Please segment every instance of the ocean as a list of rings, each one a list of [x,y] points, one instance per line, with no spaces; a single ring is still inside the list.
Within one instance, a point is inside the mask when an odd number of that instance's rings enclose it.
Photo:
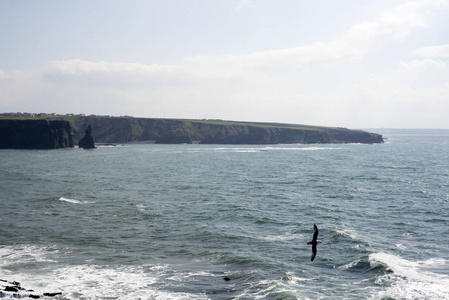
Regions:
[[[24,288],[34,290],[33,295],[59,291],[63,294],[48,299],[449,299],[449,134],[406,134],[384,134],[385,144],[276,145],[186,145],[131,144],[100,147],[94,150],[71,149],[49,150],[0,150],[0,279],[20,282]],[[320,243],[315,261],[310,261],[311,247],[305,243],[312,238],[314,224],[318,226]],[[5,291],[1,297],[11,297]]]

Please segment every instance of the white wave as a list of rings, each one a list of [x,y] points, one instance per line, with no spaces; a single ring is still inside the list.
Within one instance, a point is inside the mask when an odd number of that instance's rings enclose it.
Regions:
[[[55,246],[41,247],[30,245],[18,245],[16,246],[0,246],[0,269],[1,279],[20,282],[25,289],[34,290],[33,294],[42,295],[43,293],[62,292],[63,298],[68,300],[75,299],[208,299],[204,294],[199,293],[167,291],[163,287],[167,280],[181,283],[194,277],[205,277],[209,278],[216,275],[204,271],[188,272],[180,272],[167,265],[152,265],[130,266],[125,265],[111,266],[104,266],[84,264],[80,265],[58,266],[56,257],[59,257],[61,249]],[[30,268],[22,268],[19,264],[35,264],[39,263],[40,267],[36,269]],[[7,293],[0,298],[7,298],[11,295]]]
[[[6,246],[0,247],[0,269],[4,273],[10,273],[11,265],[18,264],[23,264],[40,262],[54,262],[49,256],[53,254],[58,252],[57,248],[47,247],[43,249],[35,246],[23,245],[19,245],[17,246]],[[4,269],[2,268],[7,267]]]
[[[62,197],[58,199],[61,201],[62,201],[75,204],[87,204],[92,202],[86,201],[82,201],[74,199],[64,198],[66,197]]]
[[[358,238],[356,234],[355,235],[355,230],[343,229],[337,229],[336,232],[341,235],[349,236],[351,239],[356,240]]]
[[[341,148],[337,148],[323,147],[307,147],[303,148],[297,148],[297,150],[311,151],[322,150],[334,150],[339,149]]]
[[[407,249],[405,248],[407,247],[402,244],[396,244],[395,246],[400,249],[402,250]]]
[[[266,149],[284,151],[308,151],[327,150],[336,150],[341,149],[343,148],[335,147],[326,147],[308,146],[302,146],[298,147],[277,147],[263,148]]]
[[[78,204],[82,202],[81,201],[73,199],[70,199],[62,197],[58,200],[63,201],[65,201],[66,202]]]
[[[369,263],[373,266],[384,264],[393,272],[379,277],[376,281],[377,284],[385,284],[390,285],[386,290],[382,291],[377,295],[372,298],[376,299],[383,298],[412,299],[448,299],[449,291],[449,276],[433,272],[428,269],[439,267],[448,263],[443,259],[431,259],[423,261],[410,261],[395,255],[384,253],[377,253],[369,255]]]
[[[141,212],[145,212],[147,208],[147,206],[141,204],[137,204],[139,205],[136,205],[137,209]]]
[[[219,152],[227,153],[231,152],[232,153],[254,153],[259,152],[282,151],[306,151],[329,150],[337,150],[343,148],[335,147],[322,147],[302,145],[303,146],[293,146],[289,147],[281,146],[277,146],[255,147],[227,147],[205,148],[192,148],[187,151],[194,152],[216,152],[221,153]]]
[[[257,299],[278,298],[301,299],[305,300],[312,299],[316,299],[316,297],[309,298],[305,295],[304,291],[305,286],[307,286],[308,282],[315,279],[311,278],[305,278],[294,276],[292,272],[287,272],[285,277],[277,279],[267,280],[261,280],[256,283],[250,285],[245,289],[243,293],[239,298],[242,299]]]
[[[105,267],[86,265],[78,265],[56,269],[49,273],[40,275],[37,282],[36,276],[30,274],[19,276],[23,286],[27,288],[31,288],[39,293],[48,292],[62,292],[64,299],[204,299],[207,298],[200,294],[196,295],[164,291],[158,288],[158,277],[161,272],[156,267],[154,270],[150,267],[140,266],[135,267],[131,266]]]
[[[30,294],[32,293],[27,292],[21,293],[23,292],[3,292],[1,289],[0,291],[0,298],[16,299],[21,298],[30,298]],[[3,286],[1,288],[3,289],[7,286]]]
[[[94,299],[106,299],[104,298],[116,299],[201,299],[201,295],[194,296],[183,293],[168,292],[158,289],[157,285],[159,276],[167,272],[166,268],[159,268],[153,269],[150,267],[139,266],[135,267],[131,266],[122,266],[111,268],[104,268],[97,266],[82,265],[82,266],[69,267],[58,269],[52,274],[52,278],[56,278],[47,289],[53,290],[58,289],[62,291],[66,299],[77,299],[81,298]]]
[[[353,261],[346,264],[342,266],[337,267],[340,269],[344,269],[343,270],[349,269],[355,266],[362,260],[359,259],[357,259]]]
[[[284,234],[282,235],[271,235],[259,236],[258,238],[262,240],[271,241],[275,242],[278,241],[286,241],[297,240],[304,237],[303,235],[299,234]]]

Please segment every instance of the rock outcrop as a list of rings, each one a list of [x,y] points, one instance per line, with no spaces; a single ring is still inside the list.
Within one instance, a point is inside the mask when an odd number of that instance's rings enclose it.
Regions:
[[[92,129],[90,125],[89,124],[85,131],[85,135],[79,142],[79,147],[85,149],[92,149],[96,148],[93,134]]]
[[[18,119],[14,119],[10,120],[6,119],[0,119],[0,149],[54,149],[70,147],[74,147],[74,141],[72,127],[69,121],[63,120],[49,120],[39,119],[35,120],[27,119],[22,120]]]
[[[0,279],[0,298],[27,298],[38,299],[42,297],[50,297],[62,295],[62,293],[61,292],[51,293],[44,293],[41,295],[37,294],[32,290],[28,290],[22,287],[20,283],[15,281],[11,282],[10,282],[6,280]]]

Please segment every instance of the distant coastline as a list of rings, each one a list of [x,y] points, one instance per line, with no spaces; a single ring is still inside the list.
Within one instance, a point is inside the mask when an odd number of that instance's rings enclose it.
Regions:
[[[366,128],[368,129],[363,129],[363,130],[375,132],[383,135],[386,134],[426,134],[426,135],[430,134],[432,135],[436,134],[449,135],[449,129],[443,129],[421,128],[371,128]]]
[[[35,138],[37,129],[32,125],[44,122],[50,123],[55,121],[66,122],[64,128],[68,128],[63,136],[73,136],[74,145],[78,143],[87,127],[91,126],[97,143],[111,144],[118,143],[195,144],[320,144],[357,143],[371,144],[384,142],[382,135],[362,130],[356,130],[338,127],[330,127],[295,124],[232,121],[203,119],[201,120],[181,119],[136,118],[129,116],[118,117],[91,115],[90,116],[69,114],[65,115],[49,114],[26,114],[10,113],[8,114],[0,114],[0,148],[12,148],[6,144],[8,140],[12,140],[20,132],[23,141],[27,140],[27,132],[31,133],[29,138]],[[16,143],[13,148],[22,148]],[[48,129],[41,129],[42,132],[48,132]],[[65,147],[59,143],[57,148]],[[24,121],[29,122],[26,126]],[[70,143],[66,143],[68,148]],[[25,148],[30,148],[29,144]]]

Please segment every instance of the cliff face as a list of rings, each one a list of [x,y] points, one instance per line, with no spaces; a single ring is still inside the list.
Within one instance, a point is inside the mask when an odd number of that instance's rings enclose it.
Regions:
[[[95,132],[95,140],[99,143],[151,142],[165,144],[195,143],[210,144],[276,144],[283,143],[287,144],[296,143],[308,144],[331,143],[383,143],[382,135],[359,130],[351,130],[343,128],[336,128],[301,126],[282,127],[275,124],[263,124],[259,125],[230,122],[223,122],[223,124],[215,124],[211,122],[174,120],[164,119],[127,118],[91,116],[89,117],[81,117],[76,120],[78,128],[74,128],[75,140],[81,139],[81,135],[90,123]]]
[[[70,122],[61,120],[21,120],[16,119],[12,120],[0,120],[0,149],[53,149],[70,147],[74,146],[73,134]]]
[[[338,129],[301,129],[279,128],[266,128],[247,126],[224,126],[219,132],[201,141],[201,143],[208,144],[290,144],[294,143],[307,144],[349,143],[364,143],[368,144],[377,143],[382,143],[383,139],[381,135],[358,130]]]
[[[54,149],[74,146],[74,141],[79,142],[89,125],[95,132],[95,142],[100,143],[113,143],[146,142],[166,144],[194,143],[209,144],[290,144],[294,143],[309,144],[340,143],[383,143],[382,135],[359,130],[351,130],[343,128],[309,126],[303,125],[233,122],[217,121],[181,120],[94,116],[77,116],[75,117],[68,117],[64,120],[24,119],[0,119],[0,148],[25,149]]]

